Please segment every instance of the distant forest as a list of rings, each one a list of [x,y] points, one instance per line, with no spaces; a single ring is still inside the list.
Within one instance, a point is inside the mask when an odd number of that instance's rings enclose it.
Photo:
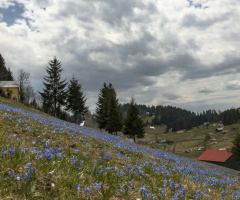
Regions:
[[[174,132],[182,129],[189,130],[194,127],[197,127],[204,124],[215,123],[222,122],[225,126],[239,122],[240,118],[240,114],[239,109],[235,109],[233,108],[222,112],[213,110],[209,110],[198,113],[191,112],[184,109],[179,108],[171,106],[164,106],[160,105],[154,106],[138,105],[140,113],[143,118],[152,117],[152,120],[146,121],[146,125],[152,125],[150,126],[161,125],[167,125],[166,133],[170,129]],[[122,104],[121,107],[124,116],[128,107],[128,104]]]

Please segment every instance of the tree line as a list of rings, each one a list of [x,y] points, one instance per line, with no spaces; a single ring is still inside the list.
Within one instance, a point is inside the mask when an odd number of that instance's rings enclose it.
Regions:
[[[63,70],[61,63],[55,56],[52,61],[50,59],[46,70],[47,74],[44,78],[43,85],[43,91],[38,93],[42,96],[42,109],[43,111],[56,117],[64,119],[67,111],[73,113],[75,124],[77,121],[78,115],[84,116],[88,111],[88,106],[86,106],[86,98],[82,90],[82,85],[78,83],[78,81],[73,74],[73,76],[69,83],[61,78],[61,73]],[[96,108],[95,118],[98,125],[98,128],[106,131],[111,134],[117,134],[118,131],[122,131],[126,135],[127,135],[135,141],[135,137],[140,138],[144,137],[144,125],[140,116],[139,115],[139,111],[137,105],[133,99],[131,100],[129,108],[127,112],[127,115],[124,119],[121,110],[121,106],[117,98],[117,94],[112,84],[110,83],[107,85],[105,82],[100,90],[100,91]]]
[[[121,104],[119,102],[117,98],[117,94],[111,83],[108,84],[108,86],[105,82],[104,84],[100,91],[97,104],[95,118],[96,116],[96,122],[98,123],[98,127],[101,129],[105,129],[107,131],[112,134],[117,134],[118,131],[121,131],[130,138],[132,138],[135,142],[137,137],[138,138],[143,138],[145,133],[143,120],[141,118],[138,106],[133,98],[132,98],[130,102],[125,116],[123,116],[121,108]]]
[[[145,125],[149,125],[153,126],[158,125],[167,125],[166,131],[171,130],[175,132],[179,130],[184,129],[188,130],[194,127],[197,127],[207,122],[212,123],[221,122],[225,125],[230,125],[236,123],[240,121],[240,109],[238,108],[236,109],[234,108],[223,111],[223,112],[210,109],[199,113],[191,112],[184,109],[179,108],[172,106],[166,106],[160,105],[154,106],[138,105],[140,112],[141,116],[153,119],[150,121],[146,121]],[[123,114],[125,113],[127,108],[128,108],[128,104],[122,104],[122,110]]]
[[[22,69],[19,70],[17,79],[20,83],[20,101],[29,105],[35,105],[35,108],[42,110],[42,111],[58,118],[72,122],[77,123],[79,114],[84,120],[84,115],[89,112],[88,107],[86,104],[86,98],[82,90],[82,86],[74,75],[69,82],[61,78],[61,74],[63,70],[61,62],[55,57],[49,61],[46,70],[47,75],[43,76],[43,91],[37,91],[41,97],[41,106],[37,104],[34,91],[30,84],[30,73],[26,72]],[[134,99],[131,100],[129,108],[125,117],[122,116],[121,105],[118,100],[116,91],[111,83],[108,84],[104,83],[100,91],[96,108],[96,113],[94,116],[100,130],[104,130],[112,134],[117,134],[118,131],[121,131],[135,141],[136,137],[140,138],[144,137],[144,125],[140,115],[138,107]],[[14,79],[10,68],[7,69],[3,58],[0,53],[0,81],[14,81]],[[0,91],[0,94],[4,91]]]
[[[105,130],[112,134],[116,134],[119,130],[135,140],[135,136],[140,138],[144,136],[144,131],[143,127],[147,125],[159,125],[163,124],[167,126],[166,131],[170,130],[175,131],[183,129],[190,129],[193,127],[197,127],[206,122],[210,122],[211,123],[221,121],[226,125],[232,124],[238,122],[240,117],[239,109],[232,109],[221,112],[217,112],[214,110],[208,110],[201,113],[196,113],[172,106],[165,106],[159,105],[155,106],[137,105],[133,98],[130,103],[124,104],[120,104],[117,98],[117,94],[112,84],[107,84],[105,82],[100,90],[96,107],[96,112],[94,116],[99,128]],[[42,105],[37,104],[35,97],[36,94],[33,89],[30,83],[30,73],[26,72],[22,69],[19,70],[17,80],[20,81],[20,90],[21,102],[30,105],[58,118],[72,122],[77,123],[79,115],[83,116],[90,111],[86,105],[86,98],[82,90],[82,85],[78,83],[77,78],[73,75],[69,83],[61,78],[61,74],[63,70],[61,62],[55,57],[49,61],[46,70],[47,74],[43,78],[43,92],[38,91],[41,97]],[[0,53],[0,81],[12,81],[15,80],[9,67],[7,69],[4,59]],[[152,118],[149,122],[148,119],[144,125],[142,118],[143,117]],[[4,97],[4,92],[0,90],[0,95]],[[131,132],[129,128],[131,125]]]
[[[122,131],[126,135],[134,140],[144,137],[144,125],[159,125],[163,124],[167,125],[167,132],[170,128],[173,132],[182,129],[190,129],[194,126],[202,125],[205,121],[211,123],[221,121],[224,125],[228,125],[239,122],[240,116],[239,109],[230,109],[223,112],[217,112],[214,110],[207,110],[206,112],[198,113],[191,112],[183,109],[170,106],[155,106],[137,105],[133,97],[130,102],[131,103],[121,105],[118,100],[116,91],[111,83],[108,84],[104,83],[98,96],[95,118],[99,128],[107,131],[111,134],[117,134],[118,131]],[[35,97],[35,93],[30,83],[30,73],[26,72],[22,69],[19,70],[17,79],[20,83],[20,90],[21,102],[30,105],[56,117],[69,120],[69,112],[73,114],[73,122],[77,122],[77,118],[79,114],[84,115],[88,112],[88,106],[86,106],[86,98],[83,93],[81,84],[79,84],[75,76],[73,75],[69,83],[65,79],[61,80],[61,73],[63,69],[60,61],[55,57],[51,60],[50,60],[46,69],[47,75],[43,77],[43,92],[37,92],[41,95],[42,101],[42,106],[40,107],[37,103]],[[10,68],[7,68],[5,61],[0,53],[0,81],[14,81],[14,78]],[[237,161],[240,162],[240,135],[238,132],[233,141],[233,146],[232,151]],[[11,92],[7,95],[0,87],[0,96],[10,98]],[[152,121],[150,122],[143,123],[142,117],[153,117]]]

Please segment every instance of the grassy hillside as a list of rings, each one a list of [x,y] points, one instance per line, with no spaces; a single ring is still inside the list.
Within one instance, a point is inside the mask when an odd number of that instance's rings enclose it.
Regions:
[[[205,165],[196,161],[177,156],[157,149],[153,149],[137,145],[131,142],[109,134],[92,129],[71,124],[46,115],[17,103],[5,100],[0,98],[0,175],[0,199],[103,199],[131,199],[135,200],[144,199],[240,199],[239,183],[240,177],[238,172],[221,168],[216,168],[210,165]]]
[[[152,148],[163,150],[187,157],[196,158],[203,152],[196,150],[200,147],[205,147],[208,149],[231,148],[234,134],[240,129],[240,124],[235,124],[224,127],[228,134],[224,135],[215,131],[216,127],[213,123],[208,129],[204,126],[200,126],[197,129],[196,127],[189,131],[185,131],[184,133],[178,133],[174,132],[164,133],[165,129],[165,126],[156,126],[155,129],[146,128],[146,137],[143,139],[149,146],[153,141]],[[153,143],[157,140],[174,140],[174,143],[170,144],[162,143]],[[211,138],[206,142],[206,137],[209,133],[213,133],[213,135],[209,135]],[[191,153],[184,153],[188,150]]]

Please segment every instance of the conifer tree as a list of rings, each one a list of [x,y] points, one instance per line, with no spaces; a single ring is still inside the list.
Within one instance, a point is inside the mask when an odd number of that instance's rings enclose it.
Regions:
[[[233,143],[232,150],[231,150],[233,154],[233,156],[238,163],[240,164],[240,134],[238,131],[235,136],[232,143]]]
[[[144,136],[145,131],[144,128],[144,124],[142,120],[139,115],[139,109],[134,99],[132,97],[132,99],[127,110],[127,112],[126,117],[124,121],[124,125],[123,132],[124,134],[129,136],[129,138],[133,138],[133,139],[135,143],[136,138],[143,138]]]
[[[105,82],[102,88],[101,87],[100,93],[98,97],[98,100],[96,108],[96,115],[95,113],[96,121],[97,123],[99,128],[101,129],[105,129],[106,128],[107,116],[107,107],[108,109],[107,102],[107,96],[108,88],[106,83]]]
[[[120,104],[119,104],[115,90],[110,85],[108,93],[108,103],[107,116],[106,129],[109,133],[113,134],[114,133],[116,134],[117,132],[122,130],[122,113]]]
[[[1,54],[0,55],[0,81],[13,81],[14,79],[11,71],[9,67],[8,70],[5,65],[5,61]]]
[[[116,132],[121,130],[122,128],[122,114],[120,105],[118,101],[116,92],[111,83],[110,82],[108,86],[106,85],[108,84],[104,83],[103,87],[100,91],[100,93],[98,97],[98,100],[96,110],[96,123],[97,121],[99,129],[104,129],[110,133],[116,133]]]
[[[73,112],[74,116],[74,121],[77,122],[78,113],[83,115],[87,113],[88,111],[88,107],[84,104],[86,103],[86,99],[82,91],[82,87],[75,78],[74,76],[73,76],[68,86],[67,91],[66,106],[66,110],[69,111]]]
[[[67,84],[65,79],[62,82],[61,78],[62,66],[60,61],[55,57],[51,60],[49,62],[46,70],[48,75],[44,76],[44,80],[43,83],[44,87],[43,92],[39,92],[42,98],[43,104],[43,108],[44,112],[46,112],[55,116],[56,117],[60,117],[61,111],[61,107],[66,104],[65,103],[66,93],[65,88]]]

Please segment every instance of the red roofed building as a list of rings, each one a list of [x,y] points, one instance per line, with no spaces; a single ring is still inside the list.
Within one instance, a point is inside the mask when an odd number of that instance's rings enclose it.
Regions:
[[[232,155],[232,153],[226,150],[209,150],[209,149],[205,151],[196,159],[201,161],[218,162],[226,162]]]
[[[197,159],[197,160],[202,161],[208,162],[214,164],[220,165],[221,166],[226,167],[237,170],[240,170],[240,165],[233,159],[232,158],[232,153],[227,150],[213,150],[207,149],[209,150],[205,150]]]

